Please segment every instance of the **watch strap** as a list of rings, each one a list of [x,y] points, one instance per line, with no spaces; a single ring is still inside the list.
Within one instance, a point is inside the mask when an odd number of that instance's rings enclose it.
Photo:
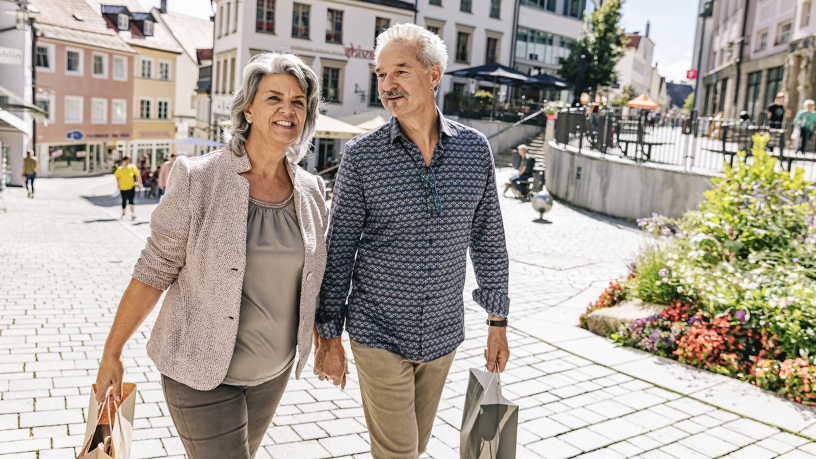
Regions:
[[[505,319],[497,320],[486,319],[486,323],[488,326],[503,327],[507,327],[508,322],[506,318]]]

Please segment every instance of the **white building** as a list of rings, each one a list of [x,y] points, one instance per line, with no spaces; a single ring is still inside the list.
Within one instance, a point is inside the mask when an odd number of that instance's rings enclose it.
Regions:
[[[26,151],[34,147],[33,142],[36,127],[30,109],[24,107],[33,105],[32,95],[32,29],[29,24],[29,17],[36,16],[37,9],[12,2],[0,2],[0,71],[0,164],[5,165],[5,170],[0,170],[0,181],[7,181],[12,185],[22,185],[21,177],[23,164]]]
[[[194,18],[180,14],[167,12],[167,0],[162,0],[161,8],[154,8],[151,12],[156,19],[167,28],[183,51],[176,61],[177,66],[175,87],[176,93],[173,113],[176,124],[176,138],[180,139],[194,136],[196,127],[197,105],[197,83],[199,79],[199,65],[197,53],[197,49],[211,49],[213,45],[214,33],[213,21]],[[196,155],[195,145],[176,145],[176,152],[188,155]]]
[[[627,50],[623,57],[619,60],[615,67],[618,78],[617,88],[613,87],[612,92],[620,94],[625,86],[631,86],[635,91],[636,95],[646,94],[650,94],[652,87],[652,61],[655,45],[648,36],[648,31],[649,27],[647,24],[647,31],[645,35],[640,35],[639,32],[630,33],[626,35],[629,41],[626,46]]]

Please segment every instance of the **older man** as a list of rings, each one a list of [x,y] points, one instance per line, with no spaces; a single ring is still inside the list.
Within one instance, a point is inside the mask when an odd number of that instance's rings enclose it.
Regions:
[[[344,323],[350,336],[374,459],[416,459],[425,451],[443,389],[457,348],[464,340],[464,313],[463,292],[469,248],[478,284],[472,298],[487,311],[486,369],[502,372],[510,355],[505,332],[509,307],[508,290],[508,259],[496,185],[492,153],[484,134],[444,118],[435,104],[435,96],[448,59],[446,47],[439,37],[414,24],[397,24],[378,36],[375,57],[380,99],[394,118],[388,123],[348,142],[335,184],[328,235],[328,259],[316,321],[319,334],[315,373],[344,385],[346,356],[340,339]]]

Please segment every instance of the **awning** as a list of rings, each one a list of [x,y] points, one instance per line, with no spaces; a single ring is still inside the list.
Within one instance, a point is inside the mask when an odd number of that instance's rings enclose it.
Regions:
[[[321,114],[317,118],[316,129],[314,137],[316,138],[335,139],[350,139],[358,135],[366,132],[367,131],[360,128],[334,118],[329,117]]]
[[[10,127],[20,131],[31,137],[31,127],[25,121],[5,110],[0,109],[0,129]]]
[[[179,145],[194,145],[198,146],[221,147],[226,145],[219,142],[206,139],[198,137],[190,137],[183,139],[176,139],[168,141],[167,143]]]
[[[366,131],[368,131],[388,122],[391,117],[385,110],[379,109],[381,110],[373,110],[340,118],[337,118],[341,121],[348,123]]]
[[[15,103],[10,103],[0,104],[0,110],[20,110],[29,111],[38,123],[44,121],[48,115],[46,111],[40,107],[27,102],[23,99],[11,91],[1,86],[0,87],[0,94],[4,94],[9,98],[15,101]]]
[[[635,99],[631,100],[626,104],[630,107],[636,108],[655,109],[660,108],[659,104],[650,99],[645,93]]]
[[[484,81],[491,81],[495,83],[515,85],[529,80],[528,76],[516,70],[498,63],[493,63],[474,67],[447,72],[448,75],[459,77],[468,78]]]

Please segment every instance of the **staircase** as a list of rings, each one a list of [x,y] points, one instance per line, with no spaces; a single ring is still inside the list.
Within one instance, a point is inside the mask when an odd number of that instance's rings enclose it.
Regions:
[[[539,171],[544,171],[546,164],[546,153],[547,147],[545,141],[545,131],[542,132],[526,140],[524,144],[528,146],[528,154],[536,160],[534,170]],[[517,152],[516,146],[505,150],[494,157],[496,167],[512,167],[512,162],[513,154]]]

